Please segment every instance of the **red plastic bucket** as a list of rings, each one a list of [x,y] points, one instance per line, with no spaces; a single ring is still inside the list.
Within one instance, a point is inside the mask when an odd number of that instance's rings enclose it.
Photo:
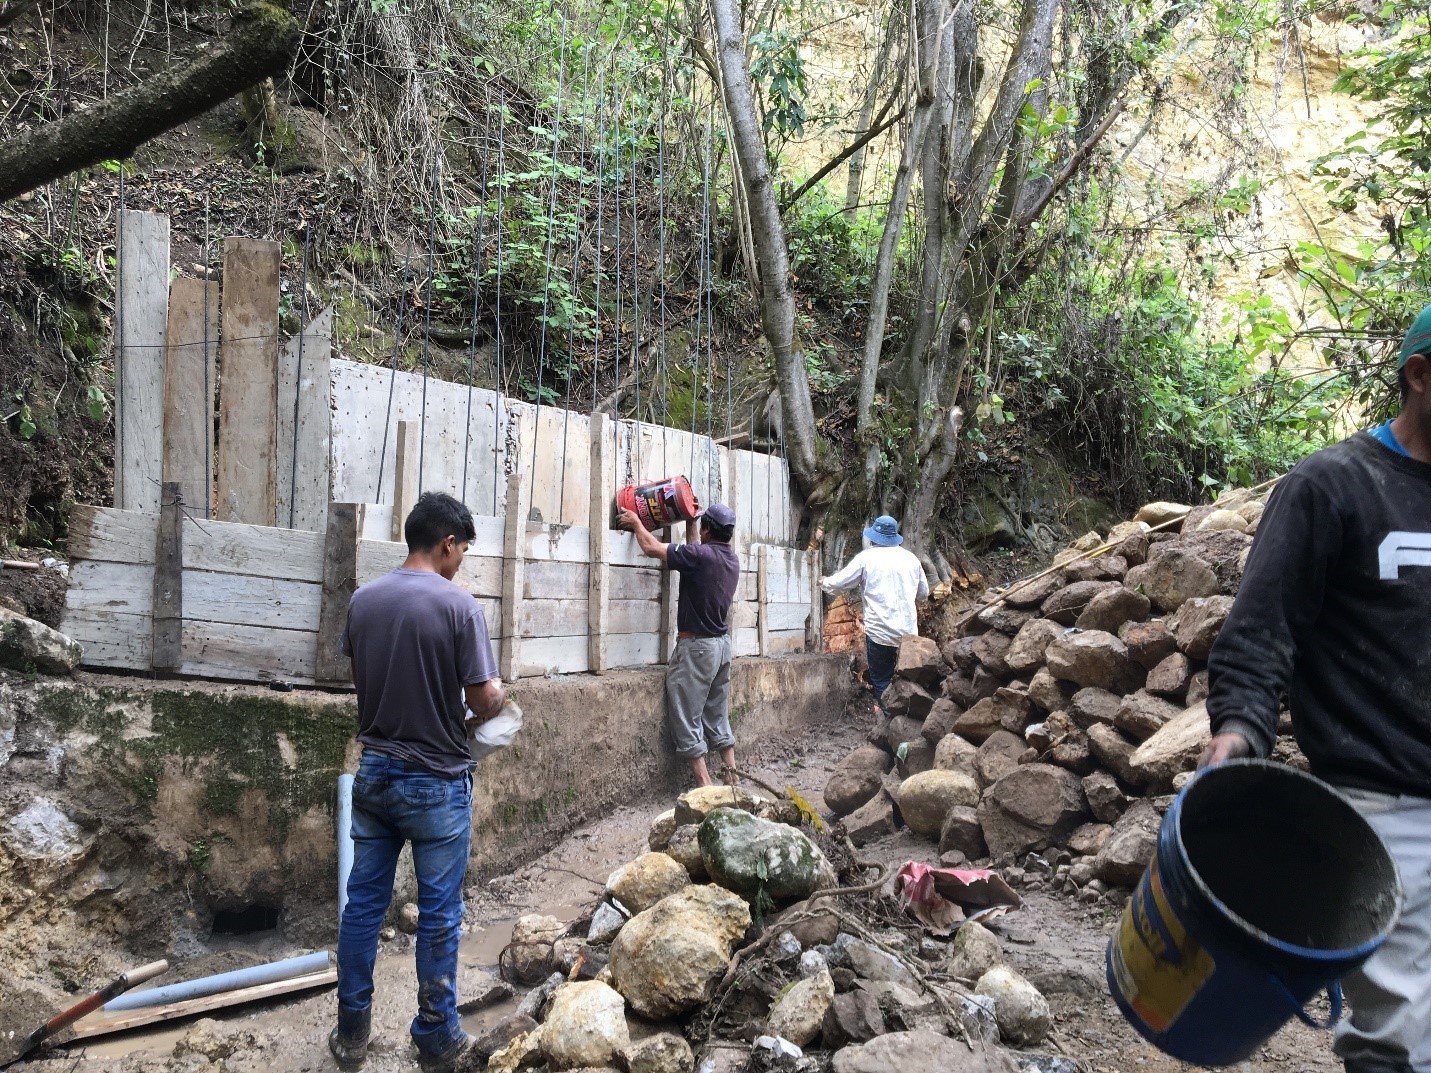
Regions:
[[[695,518],[698,510],[696,498],[687,479],[683,474],[644,485],[629,485],[620,490],[617,497],[618,507],[635,512],[645,527],[652,530]]]

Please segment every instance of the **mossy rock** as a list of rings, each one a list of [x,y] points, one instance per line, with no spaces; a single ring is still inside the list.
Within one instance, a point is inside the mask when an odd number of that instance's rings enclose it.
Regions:
[[[797,901],[835,882],[833,870],[825,857],[809,838],[793,827],[761,819],[746,812],[727,808],[717,808],[708,815],[700,827],[698,838],[702,859],[713,882],[752,901],[763,895],[777,903]]]

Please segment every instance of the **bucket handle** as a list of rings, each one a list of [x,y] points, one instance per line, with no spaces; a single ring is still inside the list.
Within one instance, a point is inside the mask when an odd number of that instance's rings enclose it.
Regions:
[[[1269,975],[1276,989],[1299,1019],[1308,1026],[1320,1030],[1331,1030],[1343,1017],[1343,996],[1340,982],[1335,980],[1330,983],[1327,988],[1330,1004],[1329,1018],[1323,1022],[1314,1017],[1298,1002],[1282,979],[1274,973]]]

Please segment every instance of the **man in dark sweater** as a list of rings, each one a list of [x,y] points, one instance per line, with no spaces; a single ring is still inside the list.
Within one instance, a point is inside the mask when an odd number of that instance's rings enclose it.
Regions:
[[[730,544],[736,519],[730,507],[720,503],[712,505],[698,521],[686,522],[686,544],[665,544],[647,530],[633,511],[621,510],[617,526],[633,532],[644,555],[661,560],[680,575],[677,643],[666,666],[666,719],[678,756],[687,761],[698,785],[712,784],[705,757],[710,749],[720,752],[728,781],[735,782],[735,738],[729,722],[728,702],[730,663],[733,656],[728,614],[739,582],[740,562]]]
[[[1335,1048],[1349,1073],[1426,1073],[1431,1070],[1431,356],[1430,305],[1417,318],[1400,349],[1398,375],[1403,405],[1396,419],[1309,456],[1278,484],[1261,519],[1235,605],[1210,655],[1208,709],[1213,737],[1201,763],[1269,753],[1275,740],[1280,694],[1288,688],[1294,731],[1314,773],[1338,788],[1377,828],[1397,861],[1405,892],[1401,920],[1381,950],[1344,984],[1353,1012],[1337,1029]]]
[[[409,552],[401,567],[360,587],[352,598],[342,647],[351,658],[363,755],[354,781],[352,823],[354,858],[338,941],[338,1019],[329,1039],[330,1052],[345,1071],[360,1068],[367,1056],[378,932],[392,897],[395,869],[402,844],[410,841],[419,894],[416,957],[419,1008],[410,1030],[423,1070],[441,1073],[452,1069],[474,1041],[459,1022],[455,985],[462,914],[462,887],[468,864],[471,830],[472,788],[469,725],[488,719],[502,709],[504,695],[483,612],[471,595],[452,583],[475,532],[471,512],[450,495],[427,492],[417,502],[403,526]]]

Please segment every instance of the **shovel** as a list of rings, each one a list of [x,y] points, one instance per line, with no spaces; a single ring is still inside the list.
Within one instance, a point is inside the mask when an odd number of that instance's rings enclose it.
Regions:
[[[32,1054],[45,1040],[134,986],[145,982],[167,971],[169,966],[167,960],[161,959],[116,976],[110,983],[57,1014],[26,1037],[12,1056],[0,1062],[0,1069],[7,1068]]]

